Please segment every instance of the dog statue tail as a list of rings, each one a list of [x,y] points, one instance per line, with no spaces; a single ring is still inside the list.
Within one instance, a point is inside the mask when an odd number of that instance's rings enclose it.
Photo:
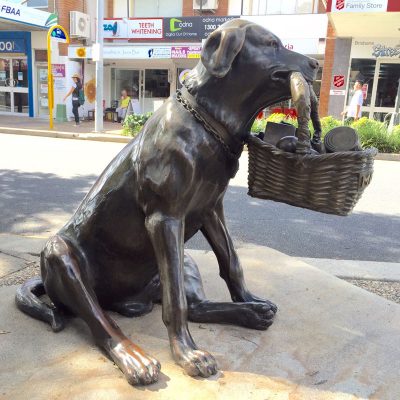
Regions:
[[[46,293],[43,282],[41,277],[35,277],[26,281],[17,291],[15,298],[16,305],[21,311],[37,319],[41,320],[50,324],[53,332],[60,332],[65,326],[63,317],[55,306],[50,306],[38,298]]]

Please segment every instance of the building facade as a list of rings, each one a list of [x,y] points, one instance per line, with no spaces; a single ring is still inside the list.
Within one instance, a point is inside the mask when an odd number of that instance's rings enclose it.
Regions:
[[[104,70],[103,83],[105,108],[115,105],[120,96],[121,90],[125,88],[130,96],[137,97],[141,113],[155,110],[181,85],[186,73],[198,63],[203,42],[213,30],[226,21],[233,18],[242,18],[256,22],[278,35],[287,48],[316,58],[324,65],[325,42],[328,20],[321,0],[164,0],[105,0],[105,18],[103,22],[104,46]],[[55,21],[69,30],[71,43],[67,45],[53,43],[52,52],[55,98],[55,104],[62,103],[62,99],[72,84],[71,75],[76,72],[82,76],[85,90],[86,103],[79,110],[84,119],[94,107],[95,97],[95,64],[92,58],[92,46],[95,40],[96,2],[85,0],[30,0],[20,9],[57,16]],[[27,68],[28,74],[11,89],[23,94],[14,95],[13,103],[6,94],[2,99],[4,106],[0,112],[36,116],[46,116],[48,112],[47,103],[47,72],[46,27],[31,27],[26,24],[8,24],[0,15],[0,40],[16,32],[25,43],[25,47],[14,48],[23,51],[20,66],[7,67],[10,72],[6,73],[0,67],[0,90],[11,91],[10,85],[2,85],[11,74],[20,77],[18,68]],[[319,95],[321,83],[321,70],[315,86],[315,90]],[[71,104],[67,101],[67,114],[71,116]],[[8,52],[4,58],[15,60]],[[17,96],[23,96],[22,105]]]
[[[329,24],[321,98],[321,115],[332,115],[339,118],[341,113],[350,101],[355,80],[361,80],[363,84],[364,103],[362,109],[363,116],[382,121],[387,120],[395,110],[395,105],[398,94],[400,75],[400,1],[396,0],[329,0],[327,6]]]

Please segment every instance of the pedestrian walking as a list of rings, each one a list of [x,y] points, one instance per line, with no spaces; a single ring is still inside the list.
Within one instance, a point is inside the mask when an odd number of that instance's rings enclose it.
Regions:
[[[74,82],[74,83],[69,91],[66,95],[63,100],[65,102],[67,98],[71,95],[72,95],[72,110],[75,120],[75,125],[73,126],[78,126],[80,123],[79,116],[79,112],[78,110],[81,104],[80,103],[80,92],[82,89],[82,85],[80,77],[77,73],[76,73],[71,76]]]
[[[354,92],[347,110],[343,111],[341,114],[342,116],[346,116],[345,123],[348,124],[352,123],[353,121],[357,121],[361,116],[361,109],[363,102],[362,82],[358,80],[354,83]]]

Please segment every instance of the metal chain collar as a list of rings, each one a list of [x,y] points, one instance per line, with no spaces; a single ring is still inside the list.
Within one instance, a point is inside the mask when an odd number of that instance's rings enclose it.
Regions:
[[[209,122],[201,116],[197,110],[182,96],[182,92],[178,89],[176,92],[176,97],[178,101],[182,104],[184,108],[190,112],[195,118],[198,121],[202,124],[206,131],[212,135],[219,143],[230,158],[237,159],[239,158],[242,150],[241,148],[239,152],[233,152],[220,136],[213,126],[209,124]]]

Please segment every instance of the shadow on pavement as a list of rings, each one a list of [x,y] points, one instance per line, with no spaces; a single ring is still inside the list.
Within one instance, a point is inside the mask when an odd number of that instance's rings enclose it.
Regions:
[[[47,173],[30,173],[13,170],[2,170],[0,172],[0,233],[10,233],[19,234],[23,233],[48,232],[64,224],[79,204],[97,177],[93,175],[74,177],[70,179],[60,177],[56,175]]]
[[[357,207],[348,217],[343,217],[325,214],[290,206],[285,204],[262,200],[248,196],[246,187],[230,186],[225,196],[224,205],[228,227],[237,247],[249,243],[270,247],[291,256],[302,257],[391,262],[400,262],[400,217],[361,212],[357,212]],[[187,243],[187,248],[210,249],[203,236],[199,233]]]

